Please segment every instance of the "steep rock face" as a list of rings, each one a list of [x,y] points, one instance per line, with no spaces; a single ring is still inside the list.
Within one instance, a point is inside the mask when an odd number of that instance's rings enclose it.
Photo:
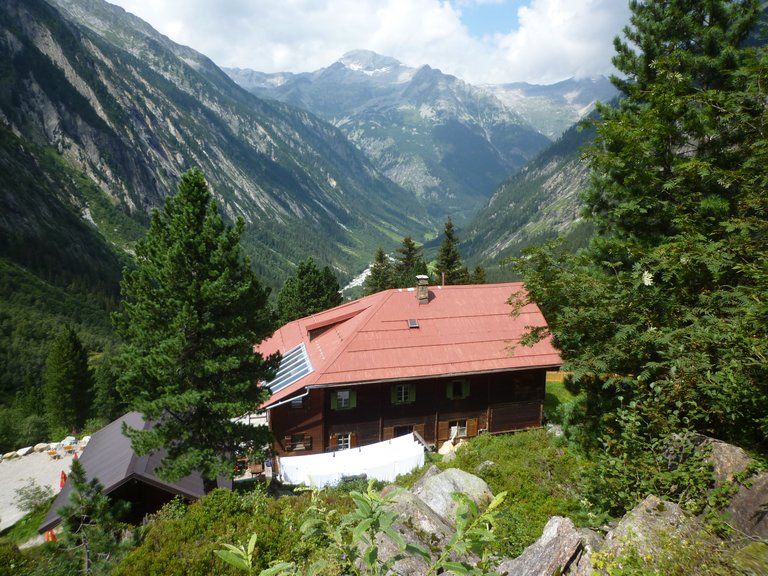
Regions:
[[[339,127],[389,177],[410,191],[438,218],[450,214],[457,222],[462,222],[485,202],[497,185],[549,143],[549,139],[541,134],[518,114],[487,90],[471,86],[454,77],[427,66],[416,69],[404,66],[397,60],[359,49],[347,54],[331,66],[312,73],[298,74],[264,74],[249,70],[227,69],[232,78],[254,94],[291,103],[316,113]]]
[[[559,141],[548,148],[500,186],[487,204],[465,228],[462,232],[463,241],[460,248],[468,261],[480,263],[490,268],[504,258],[519,255],[524,247],[543,243],[559,234],[570,238],[575,246],[584,243],[591,233],[591,228],[580,217],[581,204],[580,195],[589,183],[589,167],[581,157],[581,148],[590,142],[594,131],[575,127],[568,130]]]
[[[377,172],[373,165],[332,126],[309,114],[279,103],[261,101],[237,86],[207,58],[185,47],[178,46],[121,9],[98,0],[8,0],[0,5],[0,57],[5,64],[0,72],[0,120],[22,138],[55,149],[64,161],[93,180],[113,203],[141,219],[175,189],[180,173],[196,165],[204,171],[224,213],[230,218],[243,217],[248,225],[244,244],[262,273],[274,281],[290,272],[294,263],[310,254],[348,274],[362,265],[378,244],[390,243],[392,237],[424,232],[427,219],[413,197]]]

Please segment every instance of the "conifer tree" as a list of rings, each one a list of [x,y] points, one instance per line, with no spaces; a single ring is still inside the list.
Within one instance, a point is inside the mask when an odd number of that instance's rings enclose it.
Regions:
[[[406,236],[403,240],[401,246],[397,248],[398,255],[394,267],[395,283],[397,288],[405,288],[413,286],[417,275],[427,275],[427,265],[423,258],[423,252],[422,247],[416,244],[413,240],[411,236]]]
[[[370,275],[365,279],[363,287],[366,295],[373,294],[394,287],[394,281],[392,265],[383,248],[379,247],[376,253],[373,265],[372,264]]]
[[[114,360],[115,352],[112,348],[108,348],[99,356],[94,372],[94,389],[91,416],[107,422],[114,420],[127,411],[127,405],[117,391],[117,382],[119,378],[119,373]]]
[[[651,445],[661,454],[666,441],[690,430],[755,447],[768,447],[768,364],[768,308],[765,304],[768,220],[765,184],[768,180],[768,92],[768,60],[764,49],[756,52],[743,44],[756,23],[759,5],[753,0],[650,0],[629,2],[633,13],[623,41],[617,38],[615,64],[625,77],[613,80],[625,95],[616,107],[601,106],[596,141],[588,152],[594,179],[585,197],[586,215],[596,223],[598,232],[588,250],[574,256],[550,245],[517,261],[532,299],[540,304],[582,400],[583,419],[571,431],[579,434],[583,445],[597,447],[602,468],[595,477],[612,506],[630,506],[647,487],[636,485]],[[631,478],[622,462],[633,461]]]
[[[103,487],[97,478],[88,480],[84,469],[80,461],[76,459],[72,461],[70,473],[67,481],[71,488],[69,502],[57,510],[62,523],[64,544],[81,559],[83,576],[87,576],[93,573],[94,566],[106,562],[119,546],[121,526],[118,521],[121,515],[127,512],[128,506],[123,502],[113,502],[103,492]]]
[[[268,290],[260,285],[248,261],[241,256],[239,242],[245,225],[240,218],[233,227],[225,226],[200,170],[191,170],[182,176],[177,195],[168,198],[162,211],[154,211],[147,237],[136,245],[136,268],[125,270],[122,284],[123,310],[114,316],[115,325],[126,341],[119,359],[122,373],[117,389],[126,401],[156,425],[149,431],[126,430],[138,454],[164,449],[166,453],[157,475],[173,482],[196,470],[201,473],[208,489],[213,488],[218,475],[232,475],[236,454],[242,450],[262,451],[270,436],[265,427],[253,427],[233,420],[256,409],[267,395],[256,383],[273,378],[278,358],[265,359],[252,348],[273,331],[273,317],[267,305]]]
[[[331,269],[326,265],[321,271],[311,257],[299,264],[296,275],[288,279],[278,295],[277,302],[278,318],[281,325],[285,324],[293,320],[332,308],[342,303],[342,298],[338,282]]]
[[[458,248],[458,239],[455,235],[454,228],[451,218],[449,217],[444,226],[444,237],[439,250],[437,260],[437,272],[441,277],[444,275],[446,285],[461,284],[467,284],[469,281],[468,269],[463,265]]]
[[[485,269],[480,266],[476,266],[475,270],[470,276],[470,284],[484,284],[487,282]]]
[[[91,378],[88,368],[88,360],[86,351],[72,326],[67,325],[52,343],[46,362],[44,374],[44,396],[45,410],[52,428],[64,428],[70,431],[81,429],[87,417],[90,404]]]

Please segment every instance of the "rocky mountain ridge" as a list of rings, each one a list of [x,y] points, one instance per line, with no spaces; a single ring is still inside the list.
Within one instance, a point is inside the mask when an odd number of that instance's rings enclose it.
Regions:
[[[260,100],[236,85],[204,55],[175,44],[138,19],[101,0],[9,0],[0,6],[0,55],[6,64],[0,74],[0,121],[23,141],[53,148],[62,161],[94,182],[116,210],[145,223],[149,212],[175,191],[179,175],[193,165],[202,168],[227,218],[243,217],[248,225],[243,243],[262,276],[275,285],[292,272],[295,263],[310,254],[334,267],[341,276],[351,275],[362,267],[377,245],[408,234],[422,235],[430,228],[429,219],[413,197],[386,178],[333,126],[308,113],[277,102]],[[88,200],[75,193],[64,199],[83,215],[88,211]],[[104,225],[96,219],[87,225]]]
[[[406,66],[395,59],[364,50],[358,50],[347,53],[328,67],[309,73],[280,73],[270,74],[240,69],[224,69],[241,86],[258,96],[286,102],[306,109],[333,123],[388,176],[418,197],[437,219],[449,215],[458,222],[464,222],[488,199],[498,185],[550,143],[550,139],[544,135],[511,106],[504,103],[489,88],[473,86],[427,65],[416,68]],[[547,98],[539,97],[539,107]]]

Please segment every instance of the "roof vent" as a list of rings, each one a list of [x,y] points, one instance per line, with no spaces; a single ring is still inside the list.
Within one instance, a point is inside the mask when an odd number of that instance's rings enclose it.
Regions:
[[[408,327],[411,329],[415,328],[419,328],[419,324],[417,319],[409,319],[408,322]]]
[[[429,293],[428,289],[429,285],[429,280],[428,276],[424,275],[417,275],[416,278],[417,282],[416,289],[416,297],[420,304],[429,304]]]

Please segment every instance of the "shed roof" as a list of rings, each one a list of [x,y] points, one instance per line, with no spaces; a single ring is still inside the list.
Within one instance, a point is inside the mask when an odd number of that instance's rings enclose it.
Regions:
[[[261,353],[287,352],[303,343],[312,371],[273,393],[265,408],[298,394],[306,387],[322,387],[525,369],[558,367],[562,362],[549,337],[531,346],[521,346],[520,340],[530,327],[547,326],[544,318],[536,304],[528,304],[514,317],[508,300],[513,293],[524,291],[522,282],[458,286],[433,286],[429,288],[429,304],[419,303],[414,289],[391,289],[288,323],[256,348]]]
[[[93,434],[82,454],[80,461],[85,471],[87,480],[97,478],[102,485],[105,494],[110,494],[131,480],[136,480],[172,494],[194,499],[202,497],[205,493],[202,475],[194,473],[174,483],[164,482],[153,473],[165,455],[165,451],[157,451],[150,455],[139,456],[133,451],[130,440],[122,432],[123,423],[134,429],[146,429],[151,427],[151,423],[147,423],[140,412],[129,412]],[[39,529],[41,533],[57,525],[60,521],[58,510],[68,503],[71,491],[71,482],[67,481],[55,500]]]

